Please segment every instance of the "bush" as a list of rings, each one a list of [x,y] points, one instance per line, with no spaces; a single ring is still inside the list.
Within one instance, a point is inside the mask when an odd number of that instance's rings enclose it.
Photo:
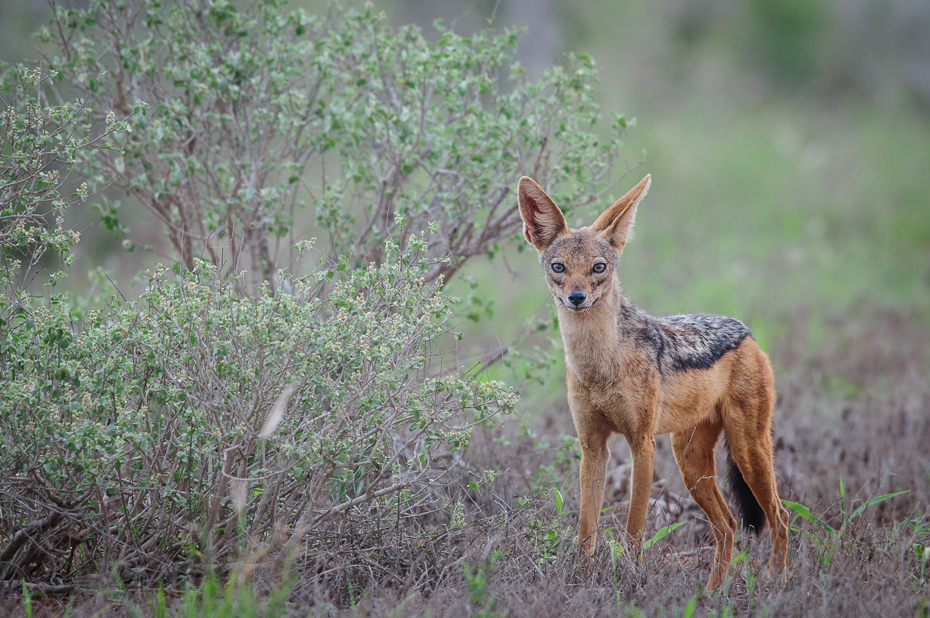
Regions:
[[[4,532],[0,564],[4,578],[71,578],[118,564],[123,579],[153,582],[209,560],[223,566],[246,550],[287,542],[288,550],[324,532],[327,520],[341,516],[362,527],[375,511],[390,512],[393,523],[413,524],[427,506],[435,510],[452,501],[435,488],[462,481],[461,467],[454,465],[466,445],[471,426],[513,406],[515,395],[500,383],[477,381],[442,372],[437,353],[449,331],[450,301],[422,279],[433,265],[426,257],[427,241],[415,236],[401,255],[389,241],[385,264],[358,270],[334,288],[325,304],[315,294],[331,272],[319,268],[295,281],[294,293],[245,299],[236,292],[239,279],[219,279],[214,266],[202,262],[174,276],[162,266],[154,271],[140,303],[120,303],[76,317],[59,298],[43,308],[14,310],[0,338],[0,467],[5,471],[0,500]],[[9,315],[11,307],[2,302],[0,314]]]
[[[70,264],[69,252],[78,240],[80,233],[64,228],[64,215],[67,209],[88,199],[88,183],[79,183],[68,197],[61,196],[68,169],[82,164],[94,151],[103,152],[113,148],[110,140],[128,130],[128,126],[111,115],[104,117],[105,127],[94,136],[85,124],[91,113],[87,100],[51,105],[42,89],[58,75],[18,66],[14,68],[0,67],[0,133],[0,268],[0,287],[17,297],[37,275],[48,252],[56,253],[66,264]],[[63,275],[55,267],[48,277],[50,284],[58,281]]]
[[[462,461],[472,427],[514,407],[515,394],[502,384],[459,372],[449,355],[451,299],[441,293],[442,284],[475,254],[490,253],[521,226],[512,187],[523,172],[560,189],[559,199],[575,206],[593,201],[620,179],[612,174],[626,120],[617,116],[609,140],[596,138],[595,74],[589,57],[569,58],[566,68],[552,68],[534,83],[509,59],[514,33],[463,38],[443,30],[437,43],[427,43],[415,27],[393,29],[367,7],[334,10],[324,18],[280,10],[273,0],[261,0],[242,10],[224,1],[91,0],[85,9],[58,8],[43,38],[55,42],[61,55],[46,58],[64,84],[87,98],[77,108],[33,108],[57,120],[55,135],[33,127],[36,157],[76,166],[83,180],[72,199],[52,202],[58,214],[110,183],[127,192],[163,223],[179,259],[175,268],[156,267],[138,303],[114,298],[103,305],[76,310],[64,297],[0,296],[0,563],[0,580],[66,581],[113,568],[120,579],[143,585],[225,570],[257,555],[300,556],[314,574],[340,573],[336,587],[351,586],[351,564],[402,571],[396,540],[402,537],[407,557],[431,571],[441,544],[448,551],[464,521],[462,493],[475,490],[485,475]],[[57,249],[65,260],[78,235],[60,229],[50,233],[39,216],[21,246]],[[293,240],[295,211],[312,204],[323,247]],[[19,196],[15,208],[32,214],[58,190],[39,169],[35,192]],[[57,155],[55,138],[82,134],[86,116],[100,122],[100,139],[81,139]],[[102,223],[133,242],[115,201],[102,200]],[[447,522],[446,537],[415,535]]]
[[[532,174],[565,205],[576,206],[592,202],[621,178],[613,173],[626,120],[618,116],[606,140],[597,137],[596,77],[590,57],[570,57],[565,68],[552,67],[533,82],[508,56],[516,41],[514,31],[495,36],[485,31],[467,39],[441,28],[438,43],[426,42],[417,27],[392,28],[369,8],[333,8],[325,17],[280,10],[274,0],[261,0],[244,9],[225,1],[90,0],[87,10],[57,7],[52,25],[41,33],[61,54],[45,58],[70,86],[128,121],[134,130],[118,141],[120,151],[102,151],[82,169],[90,179],[108,178],[143,204],[164,226],[181,262],[190,270],[198,254],[220,267],[248,266],[256,284],[262,279],[275,287],[274,269],[291,263],[295,216],[302,207],[312,205],[317,235],[328,240],[324,252],[332,261],[349,254],[356,266],[381,259],[381,244],[391,236],[402,248],[432,221],[440,231],[430,238],[430,258],[451,257],[426,273],[426,281],[447,280],[469,257],[495,251],[496,243],[514,234],[521,226],[513,187],[521,174]],[[103,215],[108,227],[129,234],[119,215],[119,202],[106,202]]]

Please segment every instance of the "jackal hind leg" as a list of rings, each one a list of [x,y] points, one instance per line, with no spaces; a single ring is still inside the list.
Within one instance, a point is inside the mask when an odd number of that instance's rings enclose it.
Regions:
[[[701,424],[693,428],[671,434],[671,443],[683,480],[691,496],[708,517],[716,540],[714,563],[707,585],[712,591],[722,584],[726,577],[731,563],[736,523],[717,485],[716,468],[714,450],[723,426],[718,422],[711,424]]]
[[[769,576],[784,574],[787,554],[787,519],[777,492],[774,468],[773,446],[771,436],[771,421],[774,404],[774,389],[761,389],[759,394],[737,402],[727,402],[724,407],[724,428],[732,457],[744,479],[763,511],[770,528],[772,551],[769,564]]]

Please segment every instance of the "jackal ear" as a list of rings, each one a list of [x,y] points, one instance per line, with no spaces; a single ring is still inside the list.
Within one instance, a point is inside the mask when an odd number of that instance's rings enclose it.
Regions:
[[[563,214],[554,202],[537,183],[528,177],[524,176],[519,180],[518,199],[520,214],[524,224],[523,228],[525,239],[541,252],[548,248],[555,238],[568,230]]]
[[[638,203],[646,196],[651,183],[651,175],[647,175],[640,182],[600,215],[591,227],[592,230],[599,232],[601,236],[607,239],[618,251],[622,251],[630,236]]]

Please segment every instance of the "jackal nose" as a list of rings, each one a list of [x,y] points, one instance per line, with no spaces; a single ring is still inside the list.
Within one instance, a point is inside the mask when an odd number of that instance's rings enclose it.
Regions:
[[[576,291],[568,294],[568,300],[573,304],[577,306],[581,304],[585,301],[586,297],[585,293],[581,291]]]

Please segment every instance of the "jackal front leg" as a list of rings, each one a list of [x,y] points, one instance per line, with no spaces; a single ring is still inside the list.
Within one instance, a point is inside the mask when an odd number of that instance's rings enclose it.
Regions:
[[[591,432],[579,435],[582,454],[580,468],[580,512],[578,534],[580,548],[583,553],[590,556],[594,552],[598,522],[604,494],[609,453],[607,446],[608,432]]]
[[[653,477],[655,439],[651,436],[636,439],[632,438],[628,439],[633,461],[633,468],[631,488],[631,498],[627,524],[628,535],[639,544],[647,513]]]

